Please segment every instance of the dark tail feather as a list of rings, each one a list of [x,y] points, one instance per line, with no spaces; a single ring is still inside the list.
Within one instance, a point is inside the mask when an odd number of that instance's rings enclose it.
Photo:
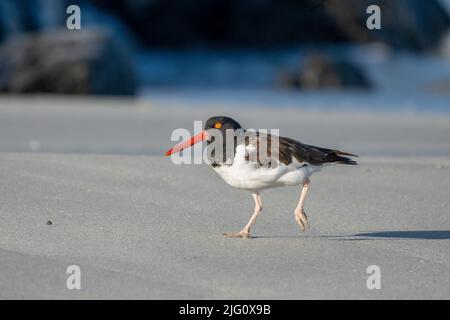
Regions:
[[[357,165],[359,164],[355,161],[349,158],[345,157],[339,157],[339,160],[337,161],[336,162],[340,164],[353,165]]]
[[[340,155],[345,155],[349,156],[358,157],[359,156],[348,153],[337,151],[333,151],[327,155],[325,159],[326,162],[333,162],[341,164],[352,165],[357,165],[358,163],[352,159],[348,157],[344,157]]]
[[[290,140],[295,142],[291,144],[294,146],[296,152],[298,152],[303,159],[307,159],[306,161],[314,165],[321,165],[325,163],[337,163],[349,165],[355,165],[359,164],[350,157],[358,157],[358,155],[353,154],[334,149],[331,149],[309,145],[302,144],[294,140]],[[288,140],[286,137],[282,139]]]

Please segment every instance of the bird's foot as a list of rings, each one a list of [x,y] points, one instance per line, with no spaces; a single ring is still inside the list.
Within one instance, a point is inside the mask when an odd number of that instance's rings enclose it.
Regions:
[[[309,226],[309,225],[306,213],[305,214],[304,210],[296,210],[295,213],[295,219],[296,221],[299,225],[302,231],[305,231]]]
[[[231,233],[226,233],[222,234],[226,237],[231,238],[240,238],[249,239],[250,237],[249,232],[248,232],[241,230],[242,231]]]

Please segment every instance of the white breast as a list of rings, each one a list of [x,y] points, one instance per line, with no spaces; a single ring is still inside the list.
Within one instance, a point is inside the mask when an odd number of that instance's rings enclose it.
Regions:
[[[303,184],[304,180],[321,167],[305,165],[294,160],[291,164],[287,165],[280,163],[273,167],[269,166],[264,167],[257,164],[251,164],[245,160],[246,151],[244,146],[237,146],[234,160],[232,165],[223,165],[213,168],[216,173],[227,183],[232,186],[237,188],[249,190],[259,190],[282,186],[290,186]]]

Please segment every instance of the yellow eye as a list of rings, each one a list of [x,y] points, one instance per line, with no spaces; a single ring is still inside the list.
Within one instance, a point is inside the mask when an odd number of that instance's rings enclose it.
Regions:
[[[214,124],[214,126],[216,129],[220,129],[222,126],[223,125],[219,122],[218,122]]]

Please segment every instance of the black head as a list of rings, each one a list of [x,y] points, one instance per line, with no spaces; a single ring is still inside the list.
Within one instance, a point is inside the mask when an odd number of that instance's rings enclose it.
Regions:
[[[228,117],[222,116],[216,116],[208,119],[205,125],[204,130],[208,135],[208,130],[218,130],[222,135],[223,151],[222,149],[223,158],[221,159],[215,158],[211,163],[212,167],[219,165],[219,163],[225,162],[227,158],[227,153],[231,160],[234,156],[235,150],[237,143],[237,135],[240,135],[243,130],[240,124],[234,120]],[[227,138],[230,131],[232,131],[234,144],[232,145],[234,150],[227,150]],[[215,140],[214,135],[210,136],[207,135],[207,145],[210,146]],[[215,150],[210,150],[212,158],[216,156]]]
[[[212,129],[216,129],[222,131],[222,133],[225,133],[227,129],[229,129],[234,130],[234,131],[242,128],[240,124],[231,118],[223,116],[215,116],[210,118],[209,118],[205,124],[204,130]]]

